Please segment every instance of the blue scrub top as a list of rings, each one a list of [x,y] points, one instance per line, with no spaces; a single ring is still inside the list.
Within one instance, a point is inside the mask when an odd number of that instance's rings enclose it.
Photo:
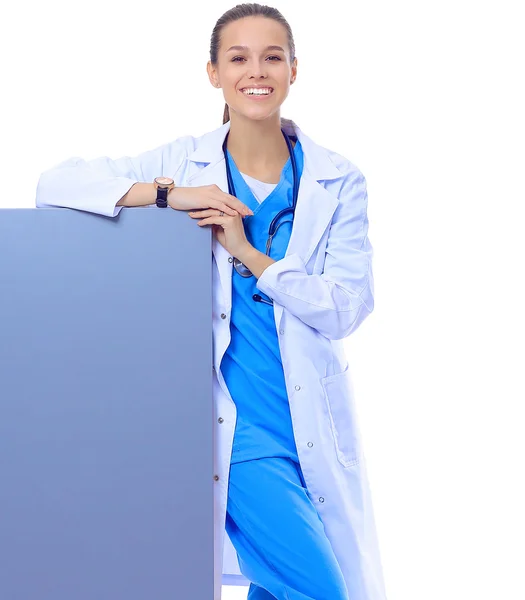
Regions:
[[[256,276],[244,278],[233,268],[232,281],[232,310],[230,324],[231,341],[221,361],[221,371],[237,409],[237,419],[232,451],[231,464],[266,457],[287,457],[299,463],[294,437],[288,399],[275,322],[273,306],[252,300],[253,294],[259,294],[265,299],[269,299],[256,286]],[[283,168],[279,183],[263,202],[259,203],[241,174],[228,150],[227,155],[237,198],[253,210],[254,215],[243,219],[246,236],[249,242],[262,253],[266,253],[269,225],[277,213],[284,208],[293,204],[293,174],[290,157]],[[292,215],[286,213],[277,224],[282,223],[272,241],[270,257],[277,261],[285,256],[292,229]],[[296,137],[290,136],[291,140],[296,142],[294,149],[298,173],[301,178],[303,167],[303,151]]]

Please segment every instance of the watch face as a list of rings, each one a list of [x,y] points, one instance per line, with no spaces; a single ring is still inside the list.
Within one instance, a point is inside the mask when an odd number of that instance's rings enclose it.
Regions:
[[[170,178],[166,177],[157,177],[155,180],[158,185],[167,186],[172,184],[173,182],[174,181]]]

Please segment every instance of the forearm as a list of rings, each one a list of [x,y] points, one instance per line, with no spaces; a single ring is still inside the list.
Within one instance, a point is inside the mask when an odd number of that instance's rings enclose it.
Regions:
[[[155,204],[156,200],[156,190],[153,183],[141,183],[139,182],[134,184],[124,196],[117,202],[116,206],[126,206],[128,207],[143,206]]]
[[[265,269],[276,261],[259,251],[250,244],[237,258],[252,272],[257,279],[261,276]]]
[[[302,321],[329,339],[343,339],[356,329],[368,314],[372,312],[374,305],[372,271],[370,265],[363,267],[358,280],[354,277],[344,278],[336,273],[309,274],[301,257],[297,254],[291,254],[265,269],[263,273],[256,283],[257,288]]]

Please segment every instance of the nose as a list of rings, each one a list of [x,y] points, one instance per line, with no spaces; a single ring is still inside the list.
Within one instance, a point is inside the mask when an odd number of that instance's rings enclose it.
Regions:
[[[248,67],[248,76],[256,78],[267,78],[267,64],[263,61],[262,63],[258,61],[252,61]]]

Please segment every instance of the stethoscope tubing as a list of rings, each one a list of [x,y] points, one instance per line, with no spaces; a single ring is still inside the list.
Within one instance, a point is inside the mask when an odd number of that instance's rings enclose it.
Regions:
[[[287,144],[290,156],[292,166],[293,178],[293,205],[282,210],[274,217],[269,227],[269,235],[273,236],[275,233],[275,225],[281,216],[290,212],[294,214],[297,202],[299,185],[299,181],[295,154],[289,137],[284,130],[281,130]],[[227,177],[228,180],[229,194],[235,196],[235,190],[226,153],[226,146],[228,135],[228,133],[224,141],[223,148],[225,156]]]
[[[299,180],[295,154],[289,137],[283,129],[280,129],[285,139],[289,152],[292,167],[293,177],[293,203],[291,207],[287,207],[279,212],[273,219],[269,227],[268,235],[269,235],[266,246],[266,255],[269,255],[270,243],[278,228],[276,224],[284,214],[292,213],[292,222],[297,203],[299,186]],[[235,189],[228,160],[226,147],[229,131],[223,143],[223,150],[225,158],[229,194],[235,196]],[[271,302],[264,299],[258,294],[254,294],[253,299],[258,302],[262,302],[273,306],[273,301]],[[252,275],[249,271],[247,275],[239,274],[244,277],[248,277]]]

